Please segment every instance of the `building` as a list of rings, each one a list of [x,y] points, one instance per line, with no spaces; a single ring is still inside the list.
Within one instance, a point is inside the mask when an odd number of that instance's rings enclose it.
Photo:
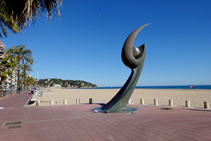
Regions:
[[[0,41],[0,62],[5,56],[6,46]],[[12,79],[12,85],[13,87],[17,87],[17,69],[14,69]],[[11,83],[11,79],[12,78],[8,77],[7,78],[4,85],[5,87],[9,88],[9,87]]]
[[[17,86],[17,73],[18,73],[17,69],[15,69],[13,70],[12,79],[12,86],[16,88]],[[11,77],[10,76],[6,79],[5,84],[5,85],[8,89],[11,83]]]
[[[31,77],[31,75],[27,74],[26,73],[26,77]]]
[[[54,86],[52,87],[56,88],[60,88],[62,86],[58,84],[54,84]]]
[[[6,47],[0,40],[0,59],[1,61],[4,57],[4,55]]]

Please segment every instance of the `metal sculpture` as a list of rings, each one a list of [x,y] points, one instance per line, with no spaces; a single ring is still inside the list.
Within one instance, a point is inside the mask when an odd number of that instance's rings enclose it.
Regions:
[[[141,73],[145,58],[145,54],[146,50],[145,48],[145,44],[142,45],[138,47],[133,47],[133,44],[135,39],[137,35],[144,27],[148,25],[149,24],[144,24],[146,25],[141,26],[133,31],[128,37],[125,42],[123,46],[121,55],[123,63],[128,67],[130,68],[132,72],[131,73],[128,79],[121,89],[120,90],[108,103],[104,105],[100,108],[103,112],[107,113],[108,111],[109,113],[116,112],[127,112],[137,110],[136,108],[125,106],[127,105],[129,100],[138,81],[139,77]]]

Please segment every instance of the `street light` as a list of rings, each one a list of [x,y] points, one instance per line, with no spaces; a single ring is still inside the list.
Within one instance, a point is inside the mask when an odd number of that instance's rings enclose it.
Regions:
[[[38,84],[39,78],[38,80],[39,75],[39,71],[38,70],[37,77],[36,82],[37,80],[36,87],[37,88],[37,82]]]
[[[38,80],[39,82],[39,80],[37,77],[36,82],[36,89],[38,84],[39,87]]]

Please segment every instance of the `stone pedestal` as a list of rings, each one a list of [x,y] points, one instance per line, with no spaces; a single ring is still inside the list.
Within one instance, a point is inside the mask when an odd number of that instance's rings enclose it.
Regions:
[[[154,105],[158,105],[158,99],[154,99]]]
[[[67,99],[63,99],[63,104],[66,105],[67,105]]]
[[[188,107],[190,107],[190,101],[188,100],[185,101],[185,106]]]
[[[208,101],[204,101],[204,107],[205,109],[209,109],[209,102]]]
[[[143,105],[144,105],[144,99],[140,99],[140,104]]]
[[[37,100],[36,102],[36,106],[40,106],[40,100]]]
[[[173,106],[173,100],[169,100],[169,106]]]
[[[50,100],[50,105],[54,105],[54,100]]]
[[[80,104],[80,99],[76,99],[76,104]]]
[[[89,104],[92,104],[92,98],[89,98]]]

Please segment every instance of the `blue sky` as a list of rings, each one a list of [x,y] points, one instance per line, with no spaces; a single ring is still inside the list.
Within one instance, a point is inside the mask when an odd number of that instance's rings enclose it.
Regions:
[[[38,19],[34,25],[27,28],[21,33],[15,35],[8,30],[8,37],[0,39],[5,44],[7,49],[12,46],[25,45],[33,52],[33,56],[35,61],[31,75],[36,78],[39,70],[39,78],[56,78],[78,80],[84,80],[102,86],[122,86],[130,75],[131,70],[122,63],[121,56],[121,50],[125,40],[130,33],[138,27],[148,23],[153,23],[143,29],[135,39],[134,46],[146,44],[146,57],[143,69],[140,77],[137,86],[184,85],[211,85],[211,79],[211,1],[209,0],[150,0],[146,1],[136,0],[80,0],[74,1],[64,0],[63,5],[60,9],[61,16],[58,20],[54,16],[50,23],[44,15]]]

